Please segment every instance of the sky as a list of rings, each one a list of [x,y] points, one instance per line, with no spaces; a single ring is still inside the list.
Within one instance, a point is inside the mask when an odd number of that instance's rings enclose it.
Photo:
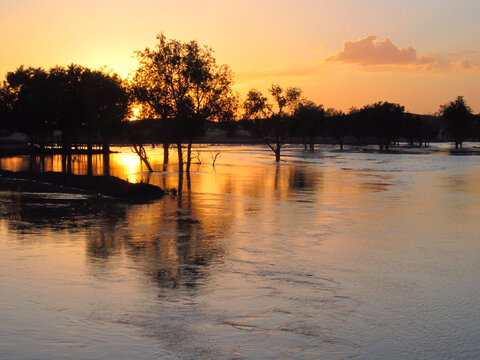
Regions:
[[[300,87],[305,97],[325,106],[345,110],[379,101],[388,101],[403,104],[408,112],[433,114],[444,104],[462,94],[475,112],[480,112],[480,0],[335,0],[204,0],[114,0],[0,0],[0,79],[21,65],[47,68],[74,63],[93,68],[106,67],[126,77],[138,66],[133,52],[155,45],[155,35],[162,32],[169,38],[185,41],[195,40],[214,49],[217,63],[229,65],[235,75],[235,89],[242,97],[251,87],[266,93],[271,84]]]

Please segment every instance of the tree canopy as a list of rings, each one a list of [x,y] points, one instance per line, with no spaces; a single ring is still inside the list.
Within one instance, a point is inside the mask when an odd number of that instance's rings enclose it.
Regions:
[[[292,135],[292,115],[298,106],[302,92],[299,88],[291,87],[285,90],[279,85],[273,84],[269,90],[274,102],[274,104],[268,102],[268,98],[264,96],[261,92],[253,88],[248,92],[243,105],[245,119],[253,119],[250,129],[251,133],[256,137],[263,140],[274,153],[277,161],[280,161],[281,148]]]
[[[190,150],[192,141],[203,133],[205,120],[220,121],[224,119],[230,119],[235,111],[236,97],[232,90],[233,76],[229,67],[225,65],[218,65],[213,55],[213,50],[208,47],[200,46],[197,41],[184,42],[167,39],[164,34],[158,34],[155,47],[135,52],[139,65],[132,79],[131,88],[137,102],[146,108],[150,115],[165,120],[169,120],[169,125],[178,148],[180,167],[183,163],[182,150],[182,142],[188,142],[187,167],[188,172],[190,163]]]
[[[440,114],[446,121],[449,132],[455,143],[455,148],[461,148],[463,142],[471,133],[474,119],[471,108],[467,105],[463,96],[459,96],[454,100],[447,104],[440,106]]]
[[[65,152],[69,152],[72,142],[80,136],[89,138],[95,135],[103,137],[103,142],[108,152],[108,138],[115,130],[119,128],[118,124],[125,119],[128,113],[129,103],[128,95],[119,76],[102,70],[91,70],[82,66],[73,64],[66,67],[57,66],[50,69],[19,67],[16,71],[7,73],[6,80],[1,89],[4,112],[8,110],[11,127],[16,130],[26,133],[31,143],[40,145],[51,131],[60,129],[62,138],[61,142]]]

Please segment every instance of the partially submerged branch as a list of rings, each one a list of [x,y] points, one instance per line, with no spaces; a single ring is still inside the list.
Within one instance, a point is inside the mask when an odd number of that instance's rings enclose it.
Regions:
[[[153,170],[149,162],[147,154],[145,149],[143,145],[142,144],[132,143],[132,152],[136,153],[147,168],[150,173],[154,171]]]
[[[215,154],[211,153],[212,161],[212,166],[215,167],[215,164],[219,155],[222,153],[218,152],[214,155]]]

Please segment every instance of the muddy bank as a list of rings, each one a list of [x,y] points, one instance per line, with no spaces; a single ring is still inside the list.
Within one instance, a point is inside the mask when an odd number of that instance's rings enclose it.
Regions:
[[[70,193],[77,194],[82,194],[119,199],[146,201],[160,198],[165,195],[165,191],[159,187],[153,185],[142,183],[131,183],[116,177],[110,176],[99,176],[79,175],[57,172],[35,173],[0,170],[0,189],[7,190],[38,192]]]

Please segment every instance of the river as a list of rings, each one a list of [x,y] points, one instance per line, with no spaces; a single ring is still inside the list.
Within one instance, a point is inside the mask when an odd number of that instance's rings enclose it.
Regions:
[[[447,144],[439,144],[430,153],[382,154],[371,152],[338,152],[326,145],[312,154],[297,147],[287,148],[280,164],[275,164],[272,152],[261,146],[204,146],[195,148],[191,175],[180,180],[182,191],[150,203],[138,204],[96,199],[82,195],[0,192],[0,359],[456,359],[480,359],[480,156],[450,156]],[[117,148],[110,160],[110,174],[135,182],[145,181],[170,189],[180,186],[176,164],[162,168],[162,148],[148,150],[156,171],[149,175],[129,148]],[[26,157],[13,157],[0,160],[2,169],[25,170],[40,165]],[[61,170],[61,158],[49,157],[42,162],[42,170]],[[87,161],[79,156],[73,158],[72,171],[84,174]],[[97,174],[104,168],[100,156],[92,161]],[[219,152],[215,167],[211,158]]]

